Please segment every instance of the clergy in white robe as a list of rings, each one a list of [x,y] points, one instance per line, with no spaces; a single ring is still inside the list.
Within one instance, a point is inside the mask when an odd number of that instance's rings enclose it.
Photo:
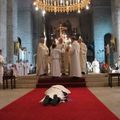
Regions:
[[[56,44],[54,44],[52,45],[51,54],[51,76],[58,77],[62,76],[61,75],[61,54],[63,50],[62,50],[58,48],[57,48]]]
[[[93,73],[100,73],[100,67],[99,63],[96,58],[95,58],[93,62],[92,63]]]
[[[17,71],[17,75],[20,76],[20,65],[19,61],[16,61],[16,65],[15,63]]]
[[[17,77],[18,75],[19,77],[18,71],[16,65],[17,64],[13,64],[11,70],[12,68],[13,73],[13,76]]]
[[[59,97],[61,101],[64,101],[66,98],[67,97],[65,96],[71,93],[72,92],[63,86],[61,85],[54,85],[50,87],[50,88],[45,91],[45,96],[48,96],[52,99],[54,99],[54,95],[58,95],[56,96]],[[44,96],[44,98],[39,102],[43,102],[45,98]],[[67,94],[65,95],[64,93],[65,93]]]
[[[36,74],[39,75],[44,75],[48,73],[48,58],[49,52],[48,48],[44,43],[44,38],[41,38],[40,41],[39,45],[38,43],[37,54],[36,68]]]
[[[7,70],[11,70],[12,64],[10,60],[9,63],[7,65]]]
[[[64,47],[65,45],[64,49],[65,47],[65,52],[63,58],[64,63],[63,61],[64,65],[64,72],[65,74],[69,74],[70,70],[69,67],[70,69],[70,58],[69,51],[67,51],[68,46],[71,44],[71,39],[70,38],[66,36],[64,39]]]
[[[30,71],[30,65],[27,59],[25,62],[24,60],[24,75],[28,75]]]
[[[80,37],[79,37],[80,51],[80,61],[81,71],[84,75],[87,71],[87,67],[86,69],[87,65],[86,67],[87,59],[87,47],[85,43],[84,43],[82,38]]]
[[[75,38],[72,38],[72,43],[70,49],[70,76],[77,77],[81,77],[81,73],[80,62],[80,46],[78,42]]]
[[[61,53],[60,56],[60,61],[61,67],[60,70],[61,68],[61,73],[64,74],[65,73],[64,60],[64,53]],[[59,38],[57,43],[57,47],[61,52],[62,48],[63,50],[65,46],[62,38]]]
[[[24,67],[23,62],[24,61],[20,60],[19,65],[19,76],[24,76]]]
[[[4,57],[2,55],[2,50],[0,48],[0,84],[3,84],[3,75],[4,71],[3,67],[4,61]]]

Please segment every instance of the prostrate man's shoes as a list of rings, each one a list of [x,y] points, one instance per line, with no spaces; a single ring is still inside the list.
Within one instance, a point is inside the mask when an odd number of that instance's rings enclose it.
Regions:
[[[50,104],[50,103],[52,99],[47,95],[43,101],[43,105],[45,105],[45,106]]]
[[[47,106],[48,105],[50,104],[54,106],[60,103],[60,98],[56,96],[58,95],[54,95],[54,98],[52,99],[47,95],[43,101],[43,105]]]
[[[60,103],[60,98],[56,96],[58,95],[54,95],[54,98],[51,100],[50,104],[55,106],[56,105],[59,103]]]

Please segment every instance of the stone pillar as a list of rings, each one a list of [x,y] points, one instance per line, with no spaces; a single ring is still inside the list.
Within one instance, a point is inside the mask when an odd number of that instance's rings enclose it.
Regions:
[[[18,37],[22,38],[21,39],[23,49],[24,48],[26,48],[27,52],[26,50],[27,58],[25,59],[28,59],[31,64],[33,60],[33,53],[32,40],[33,38],[32,35],[33,37],[32,32],[32,14],[31,10],[32,12],[31,4],[32,6],[32,1],[30,0],[18,0]]]
[[[7,61],[15,62],[14,57],[15,57],[14,54],[14,41],[18,40],[17,39],[17,0],[7,0],[7,49],[8,47],[7,52]]]
[[[113,31],[114,35],[117,39],[117,57],[119,57],[120,55],[120,1],[118,0],[111,0],[112,10],[112,19]]]
[[[94,38],[95,54],[95,58],[101,62],[104,62],[105,58],[104,51],[105,50],[104,47],[104,35],[107,33],[111,33],[112,31],[112,25],[111,10],[111,6],[110,1],[106,0],[95,0],[93,4],[94,4],[93,13],[93,26]]]
[[[37,51],[37,48],[41,34],[44,32],[44,21],[41,11],[35,11],[34,9],[33,14],[33,42],[34,40],[33,49],[33,54],[35,55]],[[36,62],[35,57],[34,55],[34,60],[33,58],[34,64]]]
[[[6,16],[7,12],[7,0],[0,0],[0,49],[2,49],[3,53],[3,55],[6,59],[7,53],[7,45],[6,47],[7,43],[5,42],[7,42],[6,35],[7,26],[6,25],[6,18],[7,14]]]

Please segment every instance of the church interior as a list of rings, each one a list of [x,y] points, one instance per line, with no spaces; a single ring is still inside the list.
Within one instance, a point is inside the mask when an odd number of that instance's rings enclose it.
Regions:
[[[31,120],[35,119],[46,120],[67,120],[65,119],[74,120],[72,119],[79,120],[119,120],[120,118],[120,45],[120,1],[118,0],[0,0],[0,120],[10,120],[14,119],[19,120]],[[62,102],[55,106],[47,105],[49,106],[44,106],[40,101],[46,92],[45,92],[48,88],[57,84],[62,85],[69,89],[72,93],[68,97],[68,101]],[[73,56],[73,49],[80,53],[79,55]],[[82,48],[81,40],[86,47]],[[35,117],[33,117],[32,113],[35,113]],[[77,43],[73,42],[77,40]],[[43,53],[45,54],[43,58]]]

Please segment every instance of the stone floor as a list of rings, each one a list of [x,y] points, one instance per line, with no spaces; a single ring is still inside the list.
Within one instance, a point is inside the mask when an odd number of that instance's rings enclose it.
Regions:
[[[96,95],[99,100],[103,102],[101,103],[103,103],[117,116],[118,116],[119,119],[120,117],[120,87],[115,87],[109,88],[111,87],[91,87],[89,88],[94,95]]]
[[[120,117],[120,111],[119,113],[120,109],[120,87],[112,87],[114,88],[106,87],[91,87],[89,88],[92,93],[97,96],[97,98],[105,104],[116,116],[118,116],[119,119]],[[1,109],[12,102],[13,101],[24,95],[32,90],[33,89],[12,89],[14,90],[8,89],[4,90],[0,89],[0,109]]]

